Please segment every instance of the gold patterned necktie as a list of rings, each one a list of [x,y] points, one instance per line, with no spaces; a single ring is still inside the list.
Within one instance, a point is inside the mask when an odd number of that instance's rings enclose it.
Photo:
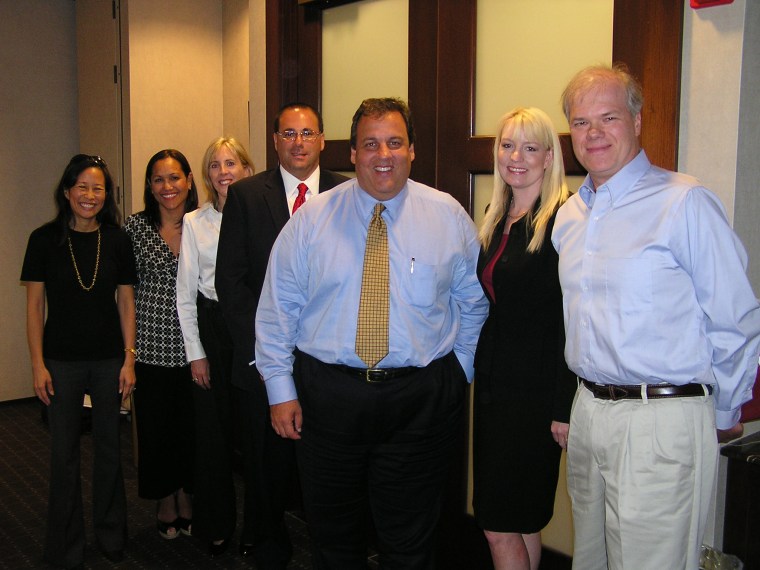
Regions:
[[[298,194],[294,202],[292,209],[291,215],[295,213],[306,201],[306,192],[309,190],[306,184],[302,182],[297,186]]]
[[[355,349],[358,356],[372,369],[388,352],[389,296],[389,262],[387,232],[387,227],[381,215],[386,207],[381,203],[377,203],[374,208],[373,216],[368,227],[359,308]]]

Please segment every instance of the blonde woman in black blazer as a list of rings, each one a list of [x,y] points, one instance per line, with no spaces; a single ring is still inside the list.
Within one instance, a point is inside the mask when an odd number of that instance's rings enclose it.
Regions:
[[[496,570],[511,569],[537,570],[541,551],[540,531],[552,517],[561,451],[566,447],[570,409],[576,384],[564,361],[564,331],[561,293],[557,270],[558,256],[550,241],[556,211],[568,197],[558,136],[548,116],[537,108],[516,108],[500,118],[494,148],[494,192],[479,235],[482,246],[477,272],[490,302],[489,316],[482,330],[475,359],[474,450],[474,509],[477,522],[485,531]]]

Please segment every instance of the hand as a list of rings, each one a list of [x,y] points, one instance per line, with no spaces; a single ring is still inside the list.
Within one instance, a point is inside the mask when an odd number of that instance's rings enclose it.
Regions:
[[[51,376],[46,367],[42,366],[39,368],[33,368],[33,379],[34,389],[37,396],[45,405],[50,405],[50,396],[54,396],[54,390]]]
[[[298,400],[293,400],[270,406],[271,418],[272,426],[277,434],[282,437],[296,440],[301,439],[300,433],[302,426],[302,411]]]
[[[126,401],[133,391],[136,381],[134,366],[126,363],[120,370],[119,381],[119,392],[122,396],[122,402]]]
[[[551,429],[552,435],[555,441],[559,444],[562,449],[566,450],[567,446],[569,431],[569,424],[567,423],[552,421],[551,425]]]
[[[194,383],[199,387],[205,390],[211,389],[210,376],[210,366],[207,357],[191,361],[191,372]]]
[[[737,423],[732,427],[724,430],[720,429],[717,429],[717,437],[719,443],[725,443],[732,440],[740,437],[743,435],[744,427],[742,423]]]

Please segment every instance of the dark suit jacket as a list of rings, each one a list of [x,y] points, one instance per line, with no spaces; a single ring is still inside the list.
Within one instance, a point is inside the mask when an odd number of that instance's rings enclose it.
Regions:
[[[551,235],[555,219],[553,216],[547,227],[543,245],[539,251],[531,254],[525,252],[529,238],[524,217],[511,226],[507,244],[494,273],[499,273],[499,279],[494,282],[497,304],[485,292],[491,303],[488,317],[482,328],[475,356],[476,382],[481,382],[481,387],[491,378],[502,378],[506,375],[531,384],[531,389],[543,390],[553,420],[568,423],[577,382],[564,361],[565,335],[563,317],[562,295],[558,275],[558,255],[551,243]],[[495,229],[488,251],[480,251],[477,272],[482,284],[482,272],[498,250],[505,225],[504,219]]]
[[[266,272],[270,251],[280,231],[290,217],[282,177],[278,167],[241,180],[230,186],[223,213],[216,264],[215,286],[235,348],[232,380],[234,385],[247,390],[254,390],[250,379],[258,377],[254,368],[248,364],[254,360],[254,347],[255,343],[254,320]],[[322,169],[320,173],[319,193],[325,191],[348,179],[342,175]]]

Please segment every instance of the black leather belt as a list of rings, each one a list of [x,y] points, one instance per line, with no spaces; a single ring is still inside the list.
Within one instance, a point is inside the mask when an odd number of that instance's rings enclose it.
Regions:
[[[649,399],[655,399],[681,397],[688,397],[705,396],[705,387],[708,394],[712,394],[712,386],[694,383],[682,385],[662,384],[647,385],[646,390],[646,397]],[[602,385],[594,383],[582,378],[580,378],[584,386],[593,393],[595,398],[607,400],[636,399],[642,399],[642,392],[641,385]]]
[[[332,367],[345,373],[359,378],[370,383],[379,383],[406,376],[420,370],[419,367],[380,368],[357,368],[339,364],[328,364]]]

